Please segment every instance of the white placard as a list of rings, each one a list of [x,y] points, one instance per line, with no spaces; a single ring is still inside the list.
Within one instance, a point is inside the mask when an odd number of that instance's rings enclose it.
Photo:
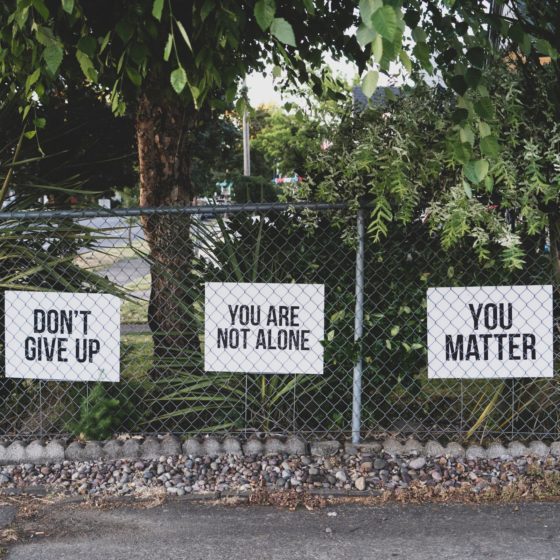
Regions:
[[[432,379],[456,378],[465,379],[553,377],[553,305],[552,286],[546,285],[528,286],[461,287],[457,288],[430,288],[427,293],[428,339],[428,377]]]
[[[6,377],[14,378],[69,381],[93,381],[118,382],[120,374],[120,299],[114,296],[102,294],[49,292],[6,291],[5,296],[5,333]]]
[[[310,284],[223,283],[205,283],[205,370],[215,372],[261,373],[280,374],[323,374],[324,304],[324,285]]]

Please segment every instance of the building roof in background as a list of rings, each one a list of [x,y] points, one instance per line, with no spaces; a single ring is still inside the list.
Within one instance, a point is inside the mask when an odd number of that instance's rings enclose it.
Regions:
[[[373,106],[383,106],[387,101],[386,89],[389,89],[395,96],[399,95],[401,91],[400,88],[393,86],[387,87],[379,87],[369,99]],[[364,94],[360,86],[354,86],[352,91],[354,110],[358,112],[364,111],[368,105],[368,99]]]

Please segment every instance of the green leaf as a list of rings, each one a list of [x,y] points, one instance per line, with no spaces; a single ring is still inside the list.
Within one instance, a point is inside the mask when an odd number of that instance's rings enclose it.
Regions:
[[[31,87],[36,83],[40,76],[41,71],[40,67],[39,67],[34,70],[34,72],[26,78],[25,89],[26,94],[30,92]]]
[[[464,172],[467,179],[476,184],[480,183],[487,176],[489,168],[489,164],[487,160],[482,159],[480,160],[470,161],[464,165]]]
[[[475,47],[468,49],[466,54],[467,60],[476,67],[480,68],[484,65],[485,57],[485,53],[483,48],[479,47]]]
[[[399,332],[400,331],[400,327],[396,325],[392,327],[390,333],[392,337],[396,336]]]
[[[47,46],[43,52],[43,57],[47,66],[47,67],[51,74],[56,74],[61,63],[63,58],[63,50],[60,44],[56,42],[52,42]]]
[[[463,181],[463,189],[467,197],[467,198],[472,199],[472,190],[470,185],[467,181]]]
[[[491,134],[491,130],[490,126],[486,123],[480,120],[479,125],[479,133],[481,138],[483,138]]]
[[[281,68],[277,65],[275,65],[272,69],[272,74],[273,78],[277,79],[280,78],[282,72]]]
[[[553,54],[553,49],[549,41],[545,40],[546,39],[539,38],[538,40],[537,38],[535,45],[538,52],[543,55],[552,56]]]
[[[427,43],[417,43],[413,48],[413,53],[417,60],[419,61],[423,68],[427,69],[431,69],[430,52]]]
[[[460,129],[459,134],[461,142],[462,143],[467,143],[471,145],[471,147],[474,143],[475,138],[472,130],[469,126],[465,126]]]
[[[477,115],[482,119],[488,120],[492,118],[494,113],[493,105],[491,99],[488,97],[484,97],[477,100],[474,104],[474,108]]]
[[[185,70],[183,67],[179,67],[173,71],[170,76],[170,81],[173,88],[177,94],[180,94],[184,89],[187,83],[187,75]]]
[[[264,32],[270,27],[273,22],[276,11],[276,4],[275,0],[258,0],[254,8],[254,15],[258,25]]]
[[[371,27],[372,23],[372,17],[375,11],[377,11],[382,5],[382,0],[360,0],[359,4],[359,8],[361,16],[363,22],[366,26]]]
[[[152,8],[152,14],[154,18],[158,21],[161,21],[162,13],[164,5],[164,0],[154,0]]]
[[[136,87],[140,86],[142,82],[142,78],[138,71],[134,68],[131,66],[127,66],[126,68],[126,72],[130,80]]]
[[[272,23],[270,30],[273,36],[277,38],[280,41],[286,44],[294,47],[296,46],[295,37],[291,24],[283,18],[275,18]]]
[[[46,119],[43,117],[39,117],[34,120],[35,127],[39,129],[43,129],[46,125]]]
[[[390,87],[385,87],[384,90],[385,98],[389,101],[396,101],[397,98]]]
[[[214,8],[214,0],[205,0],[201,8],[200,15],[202,21],[203,23]]]
[[[74,7],[74,0],[62,0],[62,6],[64,11],[69,14],[72,14]]]
[[[412,30],[412,36],[415,42],[426,42],[427,40],[427,36],[425,31],[420,27],[416,27],[416,28]]]
[[[179,20],[175,20],[178,28],[186,44],[191,51],[192,52],[193,50],[191,42],[185,29],[183,25]]]
[[[381,35],[377,34],[373,42],[372,47],[372,53],[374,60],[378,61],[379,62],[382,60],[383,56],[383,39]]]
[[[465,164],[469,162],[472,156],[472,150],[470,144],[458,142],[456,141],[453,145],[453,155],[455,160],[461,163]]]
[[[35,9],[41,16],[44,21],[48,20],[50,13],[48,9],[44,3],[43,0],[32,0],[32,4]]]
[[[76,57],[80,65],[82,71],[85,77],[95,83],[96,83],[98,79],[98,75],[92,61],[88,55],[78,49],[76,52]]]
[[[362,23],[359,27],[356,33],[356,38],[358,43],[362,48],[366,46],[372,42],[376,38],[377,34],[374,30],[366,26]]]
[[[173,36],[170,32],[165,46],[164,53],[163,57],[166,62],[169,60],[172,48],[173,42]]]
[[[412,69],[412,64],[410,58],[406,52],[405,50],[401,49],[399,52],[399,58],[405,69],[408,73],[411,73]]]
[[[453,75],[450,80],[450,85],[453,90],[462,96],[468,90],[468,85],[463,75]]]
[[[123,43],[126,44],[132,36],[134,32],[134,28],[129,21],[125,19],[121,19],[115,26],[115,30],[117,34]]]
[[[315,7],[313,3],[313,0],[303,0],[304,5],[307,11],[310,15],[314,15],[315,13]]]
[[[364,77],[362,83],[362,89],[363,93],[368,99],[372,96],[376,89],[379,77],[379,73],[376,71],[368,71]]]
[[[101,42],[99,53],[102,54],[106,48],[109,42],[111,35],[111,31],[108,31]]]
[[[493,135],[487,135],[481,139],[480,144],[480,149],[483,154],[489,157],[497,157],[499,153],[500,149],[499,143],[497,137]]]
[[[97,43],[94,37],[89,35],[87,36],[82,36],[78,42],[77,47],[80,51],[84,52],[88,57],[93,58],[95,54]]]
[[[469,113],[467,109],[463,108],[458,108],[456,109],[455,109],[452,115],[452,121],[456,124],[460,124],[466,120],[468,119]]]
[[[465,75],[465,79],[470,88],[476,88],[479,84],[482,78],[482,71],[477,68],[471,67],[467,69]]]
[[[372,17],[372,23],[375,30],[383,37],[392,41],[398,28],[398,19],[394,7],[387,5],[385,5],[375,11]]]

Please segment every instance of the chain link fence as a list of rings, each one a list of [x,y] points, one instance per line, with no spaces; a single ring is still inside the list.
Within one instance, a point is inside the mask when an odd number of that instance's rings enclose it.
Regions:
[[[470,247],[459,247],[443,252],[440,241],[420,220],[405,227],[394,225],[384,240],[373,244],[357,225],[359,212],[365,229],[369,213],[340,205],[298,203],[181,208],[0,213],[0,234],[3,301],[0,329],[5,332],[2,361],[8,365],[0,376],[0,437],[4,439],[77,435],[100,439],[119,433],[141,434],[260,433],[296,433],[311,437],[373,437],[386,432],[421,437],[558,437],[560,391],[555,377],[502,378],[498,379],[428,378],[427,355],[427,290],[432,287],[551,285],[551,264],[542,239],[530,240],[524,270],[509,273],[500,266],[498,252],[481,266]],[[264,288],[250,297],[253,302],[268,301],[280,284],[308,285],[324,303],[324,335],[319,353],[324,363],[322,374],[306,374],[307,365],[297,360],[299,345],[286,334],[286,349],[295,351],[290,360],[275,366],[283,374],[259,373],[264,364],[255,364],[250,373],[237,372],[230,359],[223,359],[223,371],[204,371],[205,287],[209,283],[225,286],[248,282]],[[113,295],[96,315],[88,316],[90,332],[105,331],[107,345],[120,337],[120,356],[99,370],[98,381],[80,378],[83,368],[57,367],[48,357],[83,344],[81,357],[87,362],[91,353],[82,313],[68,301],[62,302],[69,313],[48,313],[49,292]],[[36,291],[33,341],[22,342],[21,363],[6,351],[17,337],[14,325],[30,309],[9,308],[12,291]],[[40,357],[47,373],[42,379],[27,378]],[[458,318],[440,317],[441,332],[457,326]],[[114,324],[114,301],[121,305],[120,334]],[[120,370],[120,381],[110,381],[116,367]],[[247,322],[257,321],[247,304]],[[471,314],[462,317],[472,327]],[[25,308],[25,293],[18,296]],[[538,316],[539,304],[530,307]]]

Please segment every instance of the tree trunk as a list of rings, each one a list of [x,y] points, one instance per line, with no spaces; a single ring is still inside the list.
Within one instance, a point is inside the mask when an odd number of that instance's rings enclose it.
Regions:
[[[198,334],[189,313],[192,307],[192,296],[189,284],[192,253],[189,216],[174,214],[144,216],[143,225],[151,256],[151,289],[148,313],[148,322],[152,333],[154,345],[154,363],[151,377],[176,374],[179,370],[189,367],[199,350]],[[140,182],[140,203],[141,207],[188,206],[192,198],[192,187],[190,177],[190,139],[196,112],[190,105],[185,106],[178,97],[164,99],[156,88],[145,90],[139,100],[136,121]]]

